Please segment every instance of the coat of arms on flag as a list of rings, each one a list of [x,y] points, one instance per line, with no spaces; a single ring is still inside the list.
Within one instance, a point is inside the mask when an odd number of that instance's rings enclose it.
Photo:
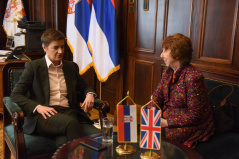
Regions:
[[[117,105],[117,114],[118,132],[118,141],[119,143],[124,142],[137,142],[137,122],[136,109],[136,105]]]
[[[67,23],[66,36],[67,34],[67,43],[69,47],[73,54],[73,61],[77,63],[79,67],[80,74],[82,74],[86,72],[93,64],[92,56],[89,49],[87,44],[88,40],[90,22],[91,12],[90,5],[90,1],[86,0],[69,0],[68,6]]]
[[[25,21],[27,20],[26,15],[22,1],[23,0],[8,0],[5,13],[4,15],[3,24],[3,28],[8,36],[14,36],[15,33],[22,31],[25,31],[22,29],[17,27],[17,21]]]
[[[143,148],[151,149],[155,149],[159,150],[160,149],[161,137],[161,110],[145,109],[141,108],[141,128],[140,143],[140,147]]]

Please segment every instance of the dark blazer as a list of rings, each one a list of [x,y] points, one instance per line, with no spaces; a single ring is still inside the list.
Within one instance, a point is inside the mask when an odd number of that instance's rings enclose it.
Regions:
[[[41,114],[35,113],[34,115],[33,111],[37,105],[49,106],[50,90],[48,71],[46,61],[44,56],[44,58],[28,62],[25,64],[25,68],[21,77],[19,81],[14,88],[11,94],[11,99],[16,103],[20,105],[27,117],[23,127],[25,133],[30,134],[34,131],[38,118]],[[78,68],[76,64],[70,61],[63,60],[63,70],[65,78],[67,89],[68,94],[69,106],[73,109],[79,111],[83,118],[85,118],[88,123],[92,124],[92,122],[80,107],[78,103],[85,99],[86,94],[89,92],[95,92],[85,81],[79,74]]]

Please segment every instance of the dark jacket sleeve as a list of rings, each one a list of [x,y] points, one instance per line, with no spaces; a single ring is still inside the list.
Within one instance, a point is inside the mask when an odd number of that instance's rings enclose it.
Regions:
[[[81,102],[83,102],[85,98],[87,93],[91,92],[95,93],[94,89],[88,85],[88,84],[79,73],[79,69],[77,64],[69,61],[64,61],[63,66],[63,70],[65,74],[65,78],[67,86],[69,98],[70,105],[79,105],[76,103]],[[74,98],[71,98],[72,97]]]
[[[25,65],[25,68],[21,77],[20,78],[19,82],[16,84],[11,94],[11,99],[21,107],[25,112],[29,114],[33,113],[33,111],[38,104],[40,104],[40,103],[34,100],[30,99],[29,98],[27,95],[28,91],[29,93],[31,89],[35,89],[37,87],[33,87],[34,73],[33,68],[31,64],[32,63],[27,62]],[[35,96],[37,95],[31,94],[31,96]]]

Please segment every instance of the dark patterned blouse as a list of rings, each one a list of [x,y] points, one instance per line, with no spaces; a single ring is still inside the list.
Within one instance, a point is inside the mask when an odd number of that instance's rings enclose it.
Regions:
[[[181,142],[188,147],[193,148],[196,146],[197,141],[205,141],[213,134],[215,130],[213,120],[211,109],[208,103],[208,99],[207,88],[202,73],[193,66],[191,65],[180,67],[175,74],[175,78],[172,84],[173,71],[170,67],[166,67],[163,72],[161,81],[157,87],[153,95],[154,100],[162,109],[166,111],[166,119],[168,123],[168,128],[166,128],[166,138],[173,140],[177,140]]]

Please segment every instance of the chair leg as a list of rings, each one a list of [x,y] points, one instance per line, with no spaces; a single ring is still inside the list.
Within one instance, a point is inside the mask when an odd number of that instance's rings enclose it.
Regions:
[[[6,142],[4,142],[4,159],[10,159],[11,155],[10,149],[9,148]]]

